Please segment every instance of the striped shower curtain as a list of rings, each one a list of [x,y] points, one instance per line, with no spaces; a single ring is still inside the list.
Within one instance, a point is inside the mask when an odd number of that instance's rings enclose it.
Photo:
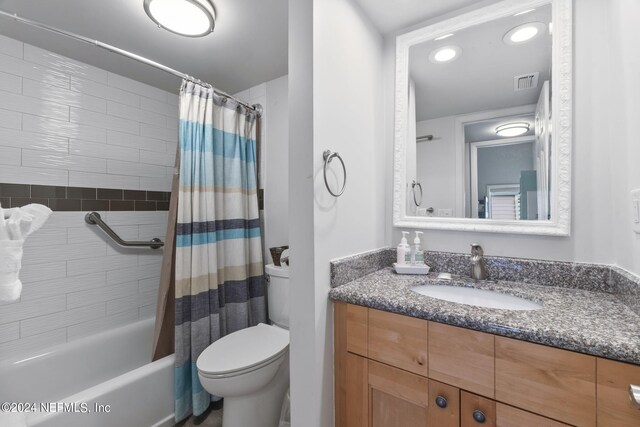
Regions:
[[[199,383],[196,365],[197,358],[208,345],[229,333],[266,321],[266,306],[257,192],[256,113],[247,111],[232,100],[219,96],[213,90],[191,82],[183,81],[180,97],[180,170],[176,235],[175,274],[175,399],[175,417],[178,422],[191,414],[200,415],[206,410],[214,397],[208,394]]]

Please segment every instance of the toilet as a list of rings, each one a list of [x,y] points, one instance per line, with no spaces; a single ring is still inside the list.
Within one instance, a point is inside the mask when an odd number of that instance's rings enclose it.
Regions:
[[[289,269],[270,264],[265,267],[268,281],[267,292],[270,325],[261,324],[234,332],[213,343],[203,351],[197,360],[198,377],[205,390],[214,395],[224,397],[223,427],[278,427],[282,403],[289,384]]]

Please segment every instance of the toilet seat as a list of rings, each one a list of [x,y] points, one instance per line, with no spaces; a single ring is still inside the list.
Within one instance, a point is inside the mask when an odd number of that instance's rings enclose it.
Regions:
[[[260,368],[269,364],[283,355],[288,350],[289,340],[289,332],[278,327],[262,324],[237,331],[222,338],[207,347],[198,358],[196,363],[199,374],[211,378],[228,377],[243,374]]]

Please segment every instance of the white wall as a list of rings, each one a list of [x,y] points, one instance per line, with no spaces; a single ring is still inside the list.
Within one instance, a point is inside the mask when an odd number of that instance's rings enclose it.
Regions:
[[[607,99],[609,90],[605,82],[611,79],[608,62],[609,41],[602,35],[608,32],[609,24],[602,17],[608,15],[609,3],[603,0],[574,1],[574,130],[573,141],[572,228],[570,237],[552,237],[425,230],[424,245],[426,249],[460,252],[468,252],[470,242],[477,242],[483,245],[486,254],[588,262],[615,263],[616,259],[612,234],[612,225],[616,218],[613,214],[611,190],[612,182],[612,160],[615,165],[622,157],[611,160],[613,144],[632,144],[622,139],[615,138],[604,120],[611,105],[600,100]],[[387,155],[391,158],[393,151],[393,115],[394,105],[393,90],[387,89],[386,104],[387,116],[386,129]],[[386,44],[385,79],[390,82],[394,81],[395,53],[395,35],[391,34],[385,40]],[[400,238],[399,229],[391,228],[393,237],[386,242],[395,246]],[[387,185],[390,190],[392,183],[392,165],[390,160],[387,164]],[[391,191],[388,190],[388,223],[391,227]],[[628,76],[629,85],[635,84],[631,76],[637,73],[637,69],[631,69]],[[629,22],[626,32],[638,35]],[[632,42],[627,42],[628,53],[632,51]]]
[[[450,209],[454,212],[453,216],[462,216],[464,212],[455,212],[457,195],[455,175],[458,169],[456,161],[455,120],[452,116],[417,122],[417,136],[433,135],[434,139],[430,141],[424,141],[416,144],[416,157],[418,181],[422,184],[424,194],[422,208],[434,207],[434,216],[438,216],[438,209]]]
[[[288,133],[289,119],[288,96],[288,76],[284,76],[266,83],[268,113],[266,123],[266,160],[265,217],[266,223],[265,234],[265,243],[267,248],[277,246],[289,245],[289,137]]]
[[[260,176],[261,188],[265,190],[264,209],[264,243],[265,264],[272,263],[269,248],[289,244],[289,149],[288,125],[289,121],[288,96],[288,77],[285,76],[260,84],[233,95],[251,104],[260,104],[263,108],[261,123],[260,156],[261,165]]]
[[[330,425],[325,414],[321,421],[322,408],[326,410],[326,400],[332,396],[323,382],[327,376],[322,374],[324,351],[319,355],[316,347],[324,348],[322,336],[326,331],[326,318],[317,320],[316,286],[314,280],[315,261],[314,205],[313,110],[313,38],[314,0],[298,0],[289,2],[289,139],[290,143],[289,158],[289,197],[291,264],[290,271],[290,369],[291,413],[293,426],[303,425],[310,420],[317,420],[310,425]]]
[[[295,302],[292,307],[291,349],[292,365],[292,425],[317,426],[333,426],[333,374],[332,313],[328,298],[329,284],[329,260],[382,246],[384,242],[384,188],[383,121],[382,38],[353,0],[318,0],[314,2],[290,2],[290,121],[291,125],[290,180],[290,202],[292,261],[292,296]],[[336,199],[327,193],[322,176],[322,152],[327,149],[340,152],[348,169],[348,183],[344,194]],[[332,168],[340,176],[339,164],[333,162]],[[313,58],[307,57],[311,48]]]
[[[611,185],[614,206],[613,219],[613,235],[616,260],[619,265],[635,273],[640,275],[640,235],[633,232],[631,226],[631,208],[629,194],[631,190],[640,188],[640,145],[638,141],[637,119],[640,115],[640,83],[637,78],[640,73],[640,29],[637,24],[640,17],[640,2],[632,0],[609,0],[609,13],[606,19],[609,30],[609,55],[607,59],[610,76],[608,80],[611,85],[609,103],[611,107],[607,118],[609,134],[605,144],[615,150],[611,163],[612,178]]]
[[[0,36],[0,183],[30,184],[139,190],[169,191],[177,140],[177,95],[155,88],[8,38]],[[0,304],[0,358],[9,358],[155,315],[155,307],[162,251],[120,249],[109,242],[97,228],[84,223],[84,212],[54,212],[44,227],[26,240],[22,269],[23,293],[19,302]],[[103,217],[125,239],[165,238],[167,212],[102,212]]]

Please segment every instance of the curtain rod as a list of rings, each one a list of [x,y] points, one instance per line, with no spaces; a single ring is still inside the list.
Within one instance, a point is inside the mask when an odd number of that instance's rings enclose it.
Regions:
[[[215,88],[210,84],[202,81],[194,77],[149,59],[117,47],[67,31],[33,20],[21,17],[14,13],[10,13],[0,9],[0,16],[4,16],[12,19],[18,22],[64,36],[92,45],[151,66],[158,69],[181,78],[201,85],[210,88],[219,95],[233,100],[244,107],[255,112],[259,118],[262,114],[262,106],[259,104],[251,105]]]

